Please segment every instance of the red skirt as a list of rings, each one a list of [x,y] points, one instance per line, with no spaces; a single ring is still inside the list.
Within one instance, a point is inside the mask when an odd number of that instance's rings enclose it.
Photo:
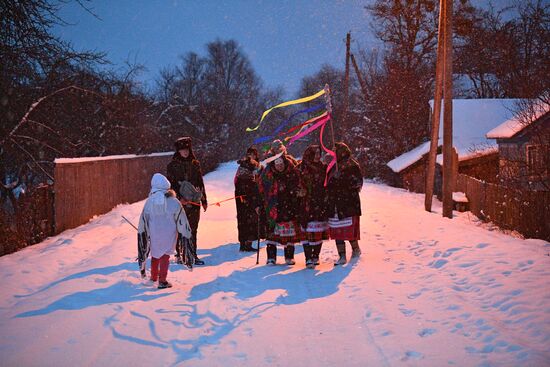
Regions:
[[[289,244],[299,243],[303,238],[303,233],[301,230],[300,225],[298,225],[296,221],[285,222],[277,223],[275,230],[267,235],[266,243],[269,244],[280,245],[285,246]]]
[[[329,219],[330,234],[330,238],[336,240],[345,240],[349,241],[360,240],[360,216],[355,216],[351,218],[351,224],[348,218],[342,220],[338,220],[334,218]]]
[[[303,235],[303,241],[312,244],[318,244],[325,240],[329,239],[329,233],[328,222],[323,222],[316,221],[307,223],[307,228],[301,228]]]

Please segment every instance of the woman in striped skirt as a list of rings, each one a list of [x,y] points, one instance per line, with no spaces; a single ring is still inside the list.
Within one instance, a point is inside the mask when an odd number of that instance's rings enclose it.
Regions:
[[[360,226],[361,206],[359,193],[362,187],[363,181],[361,170],[359,164],[351,156],[351,151],[347,145],[341,141],[335,144],[337,160],[337,165],[334,166],[329,173],[327,188],[329,199],[329,218],[330,238],[335,240],[339,257],[335,265],[346,264],[346,250],[345,241],[349,241],[352,248],[352,257],[356,257],[360,256],[361,252],[358,242],[360,238]]]
[[[300,212],[300,222],[304,236],[304,240],[302,241],[307,267],[312,268],[319,264],[319,256],[323,240],[328,240],[328,198],[326,189],[324,183],[326,172],[326,165],[321,160],[321,147],[318,145],[310,145],[304,152],[302,160],[297,167],[301,174],[302,181],[305,191],[305,195],[302,201],[302,209]]]
[[[300,196],[302,191],[299,173],[294,164],[287,156],[283,154],[272,162],[268,164],[260,176],[259,185],[259,189],[264,201],[265,209],[267,217],[266,245],[267,257],[267,266],[276,264],[277,246],[283,246],[286,265],[295,265],[294,254],[295,244],[301,241],[301,233],[297,218],[300,207]]]

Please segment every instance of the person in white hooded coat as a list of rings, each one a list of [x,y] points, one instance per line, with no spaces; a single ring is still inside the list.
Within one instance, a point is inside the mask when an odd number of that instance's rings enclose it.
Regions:
[[[159,173],[155,173],[152,178],[151,183],[151,190],[140,217],[138,229],[138,247],[150,249],[151,259],[151,280],[155,282],[159,281],[158,288],[167,288],[172,286],[167,280],[170,255],[174,254],[179,234],[182,238],[191,239],[191,229],[187,217],[179,200],[177,199],[174,191],[170,189],[170,183],[166,177]],[[140,257],[142,276],[145,276],[145,261],[148,251],[138,250],[142,253]]]

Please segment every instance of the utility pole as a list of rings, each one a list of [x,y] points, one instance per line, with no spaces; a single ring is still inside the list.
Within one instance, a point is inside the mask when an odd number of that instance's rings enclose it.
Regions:
[[[426,173],[425,194],[425,210],[431,213],[434,186],[437,149],[439,145],[439,133],[441,109],[441,105],[444,62],[444,40],[445,26],[444,28],[445,18],[446,0],[440,0],[438,34],[438,40],[434,98],[433,112],[431,122],[431,138],[430,149],[428,157],[428,164]]]
[[[348,118],[349,96],[349,68],[350,52],[350,48],[351,36],[349,31],[346,37],[346,56],[345,71],[344,86],[344,90],[343,111],[341,120],[347,128]]]
[[[358,79],[365,102],[366,106],[368,99],[367,88],[361,72],[359,69],[354,56],[355,55],[351,54],[351,60]]]
[[[453,0],[446,0],[445,11],[445,30],[444,35],[445,45],[444,84],[444,105],[443,128],[443,217],[452,218],[453,205],[452,198],[452,193],[454,184],[452,181],[453,164],[452,117],[453,104],[452,106],[452,90],[453,86],[452,77],[452,30]]]

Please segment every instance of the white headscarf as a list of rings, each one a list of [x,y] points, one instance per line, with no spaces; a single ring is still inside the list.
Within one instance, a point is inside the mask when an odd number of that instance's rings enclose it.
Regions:
[[[166,193],[171,187],[169,180],[163,175],[159,173],[155,173],[152,178],[151,183],[151,190],[149,195],[149,199],[151,202],[152,207],[152,211],[155,213],[161,214],[166,212]]]

